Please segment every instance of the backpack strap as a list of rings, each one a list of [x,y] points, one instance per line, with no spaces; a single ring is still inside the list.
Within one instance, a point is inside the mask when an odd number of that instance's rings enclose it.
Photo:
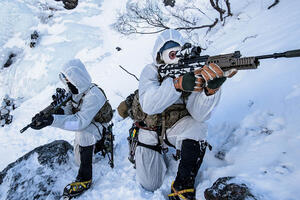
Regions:
[[[137,146],[141,146],[152,150],[156,151],[161,154],[162,154],[162,148],[160,144],[154,145],[150,145],[142,143],[138,141]]]
[[[103,89],[96,84],[94,82],[93,85],[90,89],[95,86],[98,87],[105,97],[107,100],[107,97]]]
[[[172,145],[168,139],[168,138],[166,133],[164,140],[165,144],[167,144],[167,145],[176,149],[176,148],[173,144]]]
[[[73,109],[78,110],[79,110],[79,108],[82,103],[83,99],[88,92],[89,91],[94,87],[96,87],[94,86],[98,87],[105,97],[106,98],[106,102],[107,100],[108,102],[107,97],[103,89],[98,86],[97,84],[93,83],[92,84],[82,95],[81,99],[80,99],[78,104],[76,108]],[[71,101],[75,103],[75,102],[72,98]]]
[[[158,152],[158,153],[162,154],[162,148],[161,143],[159,139],[159,134],[160,130],[158,129],[152,129],[146,126],[143,126],[143,122],[135,122],[135,126],[139,128],[140,129],[142,129],[150,131],[155,131],[157,134],[158,144],[154,145],[150,145],[142,143],[143,142],[138,141],[137,146],[141,146]]]

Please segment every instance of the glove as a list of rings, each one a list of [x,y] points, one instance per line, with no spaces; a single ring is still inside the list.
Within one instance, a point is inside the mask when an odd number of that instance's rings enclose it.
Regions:
[[[203,90],[203,85],[205,82],[203,78],[201,77],[196,77],[194,73],[193,72],[189,72],[185,74],[178,77],[179,78],[174,78],[173,81],[174,85],[177,90],[186,91],[192,92],[193,91],[199,92]]]
[[[64,115],[64,110],[62,108],[58,108],[55,112],[54,114],[59,115]]]
[[[202,77],[204,81],[204,85],[205,85],[204,89],[207,96],[212,95],[216,93],[227,78],[227,77],[230,78],[236,74],[237,72],[237,70],[236,69],[232,69],[225,72],[223,72],[221,68],[216,64],[214,63],[210,63],[208,66],[206,65],[202,68],[195,71],[195,77],[198,78]]]
[[[55,118],[51,115],[43,115],[39,113],[40,114],[36,114],[32,119],[32,122],[30,126],[32,129],[39,130],[43,128],[52,124],[54,119]]]

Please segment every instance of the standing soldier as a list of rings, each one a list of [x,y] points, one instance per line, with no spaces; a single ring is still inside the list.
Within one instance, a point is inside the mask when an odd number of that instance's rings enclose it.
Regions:
[[[74,142],[75,159],[76,163],[80,166],[78,172],[75,182],[67,185],[64,191],[64,195],[70,197],[78,196],[84,191],[90,188],[92,181],[92,161],[93,153],[98,151],[93,148],[99,146],[95,143],[100,140],[107,127],[107,123],[112,119],[112,110],[110,105],[108,102],[104,93],[101,89],[91,82],[91,78],[84,65],[80,60],[76,59],[72,60],[65,64],[59,76],[61,80],[72,94],[72,100],[70,101],[55,114],[46,116],[37,114],[33,119],[33,123],[30,127],[38,130],[48,126],[56,127],[70,131],[75,131],[75,144]]]
[[[212,64],[194,72],[187,73],[176,78],[166,77],[161,77],[158,72],[158,66],[162,64],[174,64],[178,63],[177,53],[185,43],[179,32],[171,29],[161,33],[156,40],[153,51],[153,57],[154,63],[146,66],[143,70],[140,77],[138,94],[134,96],[129,113],[136,122],[135,127],[138,132],[138,140],[135,152],[135,163],[138,182],[147,190],[152,191],[157,189],[162,185],[167,168],[162,152],[162,148],[166,145],[176,148],[177,152],[177,156],[180,160],[177,173],[175,180],[171,185],[171,193],[168,198],[171,200],[178,200],[182,199],[195,200],[195,196],[196,192],[194,187],[195,179],[203,159],[207,144],[206,139],[207,126],[205,121],[208,120],[212,111],[218,103],[221,94],[220,87],[228,76],[232,76],[236,73],[236,69],[225,74],[218,65]],[[127,113],[125,108],[128,107],[128,102],[122,102],[118,109],[120,115],[126,117]]]

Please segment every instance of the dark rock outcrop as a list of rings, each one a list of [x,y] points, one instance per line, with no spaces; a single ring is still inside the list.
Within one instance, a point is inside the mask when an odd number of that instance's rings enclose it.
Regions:
[[[10,124],[12,122],[13,118],[13,116],[9,113],[13,110],[16,109],[17,106],[16,99],[11,98],[7,95],[6,94],[0,106],[0,126],[2,126],[2,127],[6,124]]]
[[[31,38],[30,47],[33,48],[34,48],[38,42],[39,38],[39,35],[37,31],[35,31],[31,34]]]
[[[46,199],[60,199],[61,192],[62,188],[55,188],[56,184],[63,180],[65,174],[70,170],[69,155],[72,151],[72,147],[67,141],[59,140],[36,148],[23,156],[13,163],[9,164],[0,174],[0,188],[2,192],[0,195],[0,199],[11,200],[28,200],[37,199],[41,200]]]
[[[218,151],[215,155],[215,157],[221,160],[224,160],[226,155],[226,152],[224,151]]]
[[[252,199],[256,200],[256,198],[251,193],[248,187],[244,184],[231,183],[234,178],[235,177],[222,177],[217,180],[213,185],[213,186],[205,190],[204,195],[206,200],[241,200]]]
[[[174,0],[164,0],[163,2],[165,6],[169,6],[174,7],[175,6],[175,2],[177,1]]]
[[[68,10],[76,8],[78,4],[78,0],[62,0],[64,5],[64,8],[68,9]]]
[[[9,55],[7,60],[3,66],[3,68],[7,68],[11,66],[13,64],[14,60],[14,59],[17,55],[14,53],[10,53],[10,55]]]

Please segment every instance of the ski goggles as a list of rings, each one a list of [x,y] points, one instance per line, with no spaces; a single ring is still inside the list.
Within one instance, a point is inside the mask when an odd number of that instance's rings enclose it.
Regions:
[[[175,59],[178,51],[170,51],[169,53],[169,57],[171,60]]]

